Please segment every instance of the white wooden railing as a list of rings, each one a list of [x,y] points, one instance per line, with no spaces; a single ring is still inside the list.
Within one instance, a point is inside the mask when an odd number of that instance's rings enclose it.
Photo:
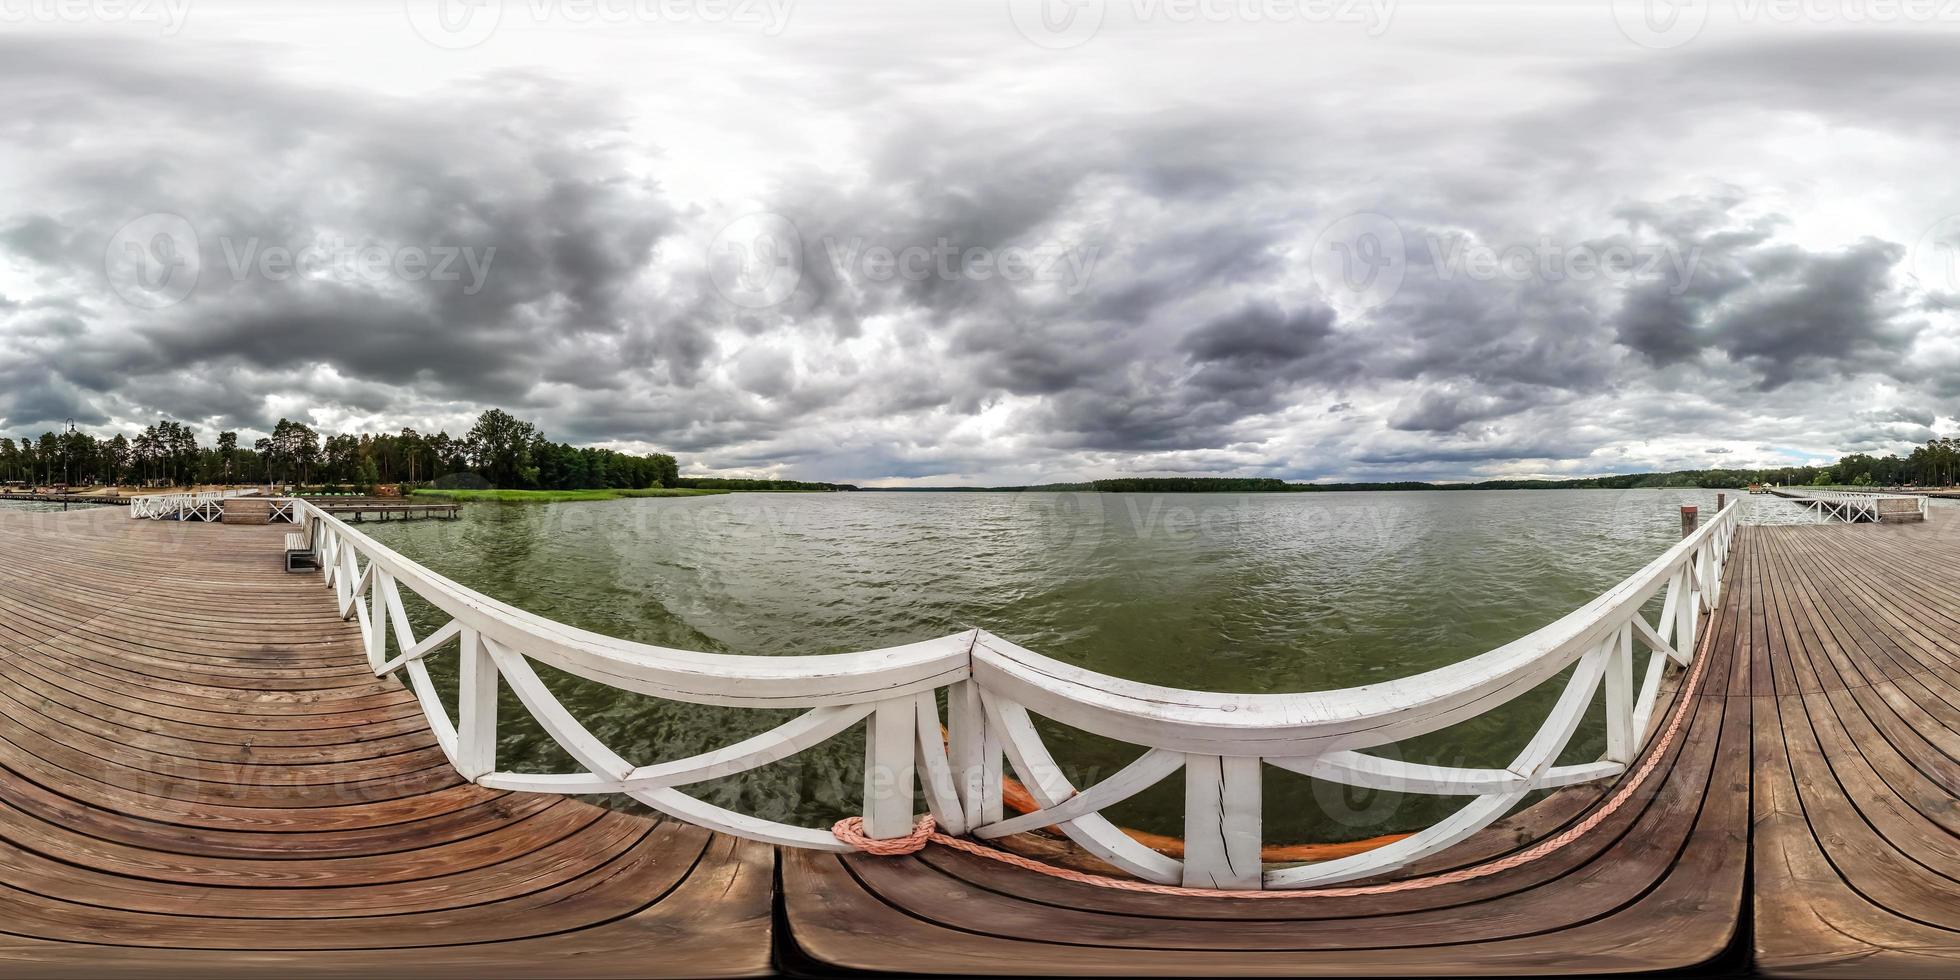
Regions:
[[[129,516],[134,519],[166,520],[215,522],[221,520],[224,500],[236,497],[256,495],[260,492],[254,488],[188,493],[156,494],[133,497],[130,501]]]
[[[688,795],[685,786],[782,760],[863,722],[867,728],[862,815],[870,838],[904,837],[914,825],[915,779],[942,831],[988,839],[1054,825],[1103,860],[1148,881],[1220,888],[1299,888],[1374,875],[1435,853],[1486,827],[1538,790],[1616,777],[1635,759],[1649,733],[1666,668],[1689,662],[1704,615],[1719,603],[1723,567],[1740,514],[1739,500],[1622,583],[1541,630],[1469,660],[1407,678],[1337,691],[1296,694],[1209,694],[1126,681],[1050,659],[980,629],[888,649],[836,655],[761,657],[690,652],[619,640],[547,620],[475,592],[411,562],[304,500],[294,502],[343,618],[359,621],[370,665],[380,675],[405,673],[444,753],[463,776],[487,787],[565,794],[622,793],[681,820],[772,844],[847,851],[827,829],[798,827],[734,812]],[[1343,858],[1269,869],[1262,863],[1261,786],[1267,767],[1359,787],[1467,798],[1452,817],[1394,843]],[[624,758],[596,737],[539,681],[533,662],[632,693],[680,702],[802,711],[768,732],[689,758],[654,762]],[[1572,669],[1562,693],[1530,741],[1501,769],[1407,763],[1368,751],[1486,714]],[[1100,812],[1184,769],[1186,850],[1181,861],[1139,844]],[[1138,759],[1092,786],[1076,787],[1065,777],[1032,721],[1033,715],[1145,748]],[[540,774],[500,770],[496,754],[499,681],[578,764],[576,771]],[[1596,761],[1562,765],[1557,761],[1603,688],[1607,749]],[[425,658],[452,649],[459,658],[458,714],[452,719],[431,678]],[[1003,758],[1042,808],[1016,817],[1002,810]],[[405,587],[448,619],[428,635],[417,636],[402,606]],[[942,739],[937,694],[945,690],[950,738]],[[1657,622],[1644,610],[1659,600]]]
[[[1922,519],[1926,516],[1927,498],[1921,495],[1845,490],[1831,488],[1779,487],[1776,492],[1810,506],[1822,517],[1848,522],[1877,522],[1884,516],[1898,517],[1909,513]]]

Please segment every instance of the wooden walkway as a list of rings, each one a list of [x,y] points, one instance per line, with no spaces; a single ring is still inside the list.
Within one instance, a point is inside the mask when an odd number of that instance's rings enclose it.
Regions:
[[[1949,511],[1922,525],[1764,527],[1748,531],[1753,573],[1736,596],[1749,610],[1750,628],[1737,653],[1750,664],[1754,734],[1753,945],[1757,966],[1770,973],[1857,977],[1952,976],[1960,973],[1960,529]]]
[[[408,692],[369,673],[354,627],[338,620],[317,577],[281,573],[280,528],[132,521],[119,509],[0,516],[0,914],[0,976],[540,976],[692,976],[767,972],[770,963],[773,857],[768,847],[607,811],[568,798],[486,791],[461,781],[448,766]]]
[[[1191,899],[1127,893],[1022,873],[986,860],[934,847],[906,860],[800,852],[784,854],[784,884],[790,929],[798,947],[830,967],[888,971],[1178,975],[1212,972],[1268,976],[1424,975],[1622,972],[1687,968],[1723,959],[1733,947],[1744,905],[1749,828],[1750,669],[1734,652],[1747,619],[1730,610],[1720,619],[1707,673],[1690,705],[1684,733],[1636,798],[1574,844],[1511,872],[1433,888],[1360,898]],[[1397,876],[1413,879],[1513,854],[1583,818],[1599,791],[1576,789],[1558,795]]]
[[[373,678],[316,577],[280,574],[279,529],[129,521],[120,511],[0,515],[0,976],[181,974],[658,976],[802,970],[830,973],[1409,975],[1626,972],[1694,968],[1800,976],[1950,976],[1960,973],[1960,522],[1744,528],[1728,567],[1728,590],[1703,648],[1707,673],[1687,703],[1683,732],[1633,799],[1571,845],[1497,875],[1377,896],[1256,900],[1133,894],[1040,876],[935,846],[901,859],[771,849],[561,799],[481,790],[455,778],[402,688]],[[1402,876],[1415,879],[1520,851],[1589,815],[1598,790],[1565,790]]]

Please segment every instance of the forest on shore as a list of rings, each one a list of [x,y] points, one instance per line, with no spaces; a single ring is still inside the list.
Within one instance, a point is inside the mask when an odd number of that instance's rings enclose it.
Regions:
[[[0,484],[93,486],[275,483],[364,490],[385,484],[442,489],[561,491],[675,489],[758,491],[851,491],[855,485],[786,480],[681,476],[676,458],[666,453],[640,455],[551,441],[534,425],[497,408],[483,412],[464,435],[423,434],[410,427],[395,432],[322,435],[304,423],[281,418],[269,436],[243,447],[235,431],[220,432],[212,445],[203,445],[189,425],[164,419],[131,438],[121,433],[105,439],[77,430],[44,433],[37,439],[0,438]],[[885,492],[926,491],[999,492],[1041,491],[1286,493],[1291,492],[1514,489],[1742,488],[1750,484],[1860,486],[1949,486],[1960,477],[1960,444],[1951,438],[1932,440],[1905,456],[1852,453],[1827,466],[1795,466],[1766,469],[1712,469],[1624,474],[1570,479],[1507,479],[1461,482],[1415,481],[1308,483],[1269,478],[1209,477],[1137,477],[1026,486],[874,488]]]
[[[1070,491],[1175,493],[1183,492],[1272,493],[1299,492],[1557,489],[1737,489],[1751,484],[1890,487],[1952,485],[1960,475],[1960,442],[1940,438],[1915,449],[1909,456],[1848,454],[1829,466],[1796,466],[1766,469],[1712,469],[1638,473],[1569,479],[1506,479],[1464,482],[1428,482],[1420,481],[1297,483],[1274,478],[1188,477],[1139,477],[1024,486],[876,488],[889,491],[1061,492]]]

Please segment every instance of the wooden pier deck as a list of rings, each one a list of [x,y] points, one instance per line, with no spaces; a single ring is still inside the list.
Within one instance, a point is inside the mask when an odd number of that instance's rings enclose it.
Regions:
[[[306,499],[328,514],[358,523],[368,520],[408,520],[433,518],[454,519],[460,516],[461,504],[449,501],[439,502],[413,501],[401,498],[351,498],[322,497]]]
[[[122,512],[0,515],[0,975],[640,976],[807,972],[1318,975],[1585,974],[1696,968],[1786,976],[1950,976],[1960,973],[1960,521],[1743,528],[1727,566],[1726,589],[1701,646],[1705,674],[1684,705],[1683,728],[1638,793],[1567,846],[1490,876],[1364,897],[1245,899],[1129,893],[1032,874],[937,846],[897,859],[782,849],[598,809],[570,799],[479,789],[454,775],[405,689],[370,674],[354,627],[339,620],[316,576],[282,574],[278,528],[130,521]],[[1593,816],[1602,790],[1573,787],[1388,880],[1419,881],[1522,851]]]
[[[316,578],[280,572],[281,528],[130,520],[122,511],[0,515],[0,936],[0,976],[694,976],[763,973],[770,965],[773,859],[769,847],[601,809],[572,799],[484,790],[461,780],[447,765],[410,693],[368,671],[356,629],[338,618]]]

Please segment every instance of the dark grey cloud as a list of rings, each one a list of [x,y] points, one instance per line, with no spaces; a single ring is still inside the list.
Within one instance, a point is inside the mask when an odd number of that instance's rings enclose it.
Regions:
[[[1230,472],[1302,478],[1450,478],[1757,462],[1858,448],[1889,452],[1947,431],[1960,393],[1959,283],[1924,282],[1920,234],[1960,205],[1944,176],[1952,139],[1950,35],[1704,36],[1665,55],[1597,41],[1595,30],[1490,37],[1490,50],[1436,46],[1434,24],[1369,42],[1232,33],[1158,39],[1146,59],[1125,35],[1058,56],[982,30],[933,29],[928,15],[894,8],[880,16],[799,10],[800,37],[756,46],[663,33],[619,45],[567,32],[555,57],[524,59],[521,44],[392,60],[383,42],[224,34],[151,44],[83,35],[0,38],[1,132],[0,434],[27,434],[72,418],[106,432],[163,415],[261,432],[286,414],[331,430],[455,426],[492,404],[527,414],[557,438],[674,450],[697,467],[864,481],[1024,482],[1123,473]],[[450,245],[495,253],[480,289],[420,280],[275,279],[229,269],[237,249],[330,240],[393,248]],[[202,275],[191,298],[159,311],[128,306],[108,288],[103,251],[122,223],[148,212],[180,213],[197,228]],[[706,270],[718,231],[751,212],[777,213],[798,230],[802,274],[781,304],[751,309],[720,296]],[[1398,289],[1375,302],[1341,294],[1314,264],[1322,235],[1357,211],[1389,216],[1406,241]],[[1019,249],[1070,257],[1065,276],[873,275],[865,255],[939,246],[993,256]],[[1451,261],[1464,247],[1666,257],[1609,275],[1477,274]],[[1459,69],[1461,92],[1380,68],[1438,58]],[[1571,27],[1555,10],[1491,14]],[[895,47],[892,17],[921,28]]]

